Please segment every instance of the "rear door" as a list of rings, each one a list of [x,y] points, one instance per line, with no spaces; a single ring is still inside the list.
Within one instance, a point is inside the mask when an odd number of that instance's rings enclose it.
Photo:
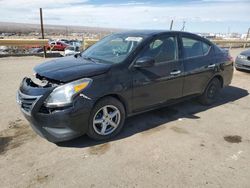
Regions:
[[[146,57],[152,57],[155,61],[155,65],[151,67],[141,68],[135,68],[132,74],[133,76],[133,108],[140,111],[145,108],[154,106],[155,105],[166,102],[166,101],[178,98],[182,96],[183,79],[182,77],[183,71],[183,67],[179,59],[179,53],[177,36],[173,35],[162,35],[156,37],[149,42],[139,54],[137,58]]]
[[[216,67],[215,62],[216,64],[215,56],[214,58],[212,46],[198,37],[182,34],[181,37],[182,48],[181,59],[182,62],[184,67],[184,75],[185,75],[184,79],[183,96],[185,96],[195,94],[202,93],[208,82],[212,77],[214,75],[214,71]]]

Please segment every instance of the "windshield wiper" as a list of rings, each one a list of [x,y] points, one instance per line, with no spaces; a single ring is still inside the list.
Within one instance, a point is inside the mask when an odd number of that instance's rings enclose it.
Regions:
[[[77,53],[73,56],[76,58],[79,56],[82,57],[81,53]]]
[[[88,60],[92,62],[97,63],[94,58],[89,57],[85,56],[81,56],[84,57],[82,58]]]

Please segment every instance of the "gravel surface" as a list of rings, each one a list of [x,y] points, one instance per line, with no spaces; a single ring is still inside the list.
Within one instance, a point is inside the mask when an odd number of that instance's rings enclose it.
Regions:
[[[94,187],[141,187],[145,188],[160,187],[250,187],[250,98],[249,94],[250,86],[249,82],[250,73],[235,71],[233,81],[230,87],[224,88],[217,103],[210,107],[205,107],[193,100],[184,102],[176,105],[146,113],[130,118],[126,122],[123,132],[112,141],[104,143],[93,142],[85,136],[79,138],[72,141],[57,145],[48,142],[35,134],[21,114],[15,102],[15,94],[21,79],[27,75],[32,75],[32,68],[45,60],[43,58],[33,57],[0,58],[0,61],[0,146],[0,187]],[[235,57],[242,49],[231,50],[231,54]]]

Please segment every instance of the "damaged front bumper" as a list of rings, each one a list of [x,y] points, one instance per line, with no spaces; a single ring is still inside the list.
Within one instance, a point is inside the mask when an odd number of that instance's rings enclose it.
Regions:
[[[24,78],[17,93],[17,102],[20,106],[21,110],[25,117],[30,123],[35,132],[49,141],[54,142],[60,142],[72,139],[79,136],[85,134],[88,128],[88,120],[91,110],[93,106],[93,101],[79,96],[76,96],[72,105],[66,107],[54,108],[49,108],[44,105],[44,102],[51,92],[53,91],[54,87],[43,87],[36,84],[29,78]]]

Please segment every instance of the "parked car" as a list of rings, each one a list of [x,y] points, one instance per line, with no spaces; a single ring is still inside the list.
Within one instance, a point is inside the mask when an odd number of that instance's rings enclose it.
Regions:
[[[43,48],[39,47],[40,48],[31,48],[29,49],[29,53],[35,53],[33,54],[38,53],[42,53],[43,52]]]
[[[235,66],[236,70],[249,70],[250,72],[250,49],[246,50],[240,53],[236,58],[235,62]]]
[[[66,39],[60,39],[60,41],[66,43],[66,44],[70,44],[70,41]]]
[[[82,41],[76,40],[70,40],[69,43],[71,46],[75,46],[80,47],[82,46]]]
[[[70,46],[69,45],[61,41],[53,41],[51,42],[46,46],[47,50],[58,51],[64,51],[66,47]]]
[[[66,47],[65,50],[65,56],[69,56],[74,55],[80,53],[80,48],[77,46],[68,46],[70,47]]]
[[[8,54],[9,48],[6,46],[0,46],[0,54]]]
[[[36,132],[51,142],[59,142],[67,140],[86,134],[96,140],[108,139],[118,134],[123,127],[126,117],[172,104],[193,97],[198,97],[202,104],[210,105],[215,102],[220,90],[231,83],[234,68],[232,58],[209,40],[190,33],[169,31],[137,31],[114,34],[106,37],[78,55],[66,57],[50,61],[34,67],[37,81],[31,78],[24,78],[17,93],[17,101],[24,115]]]

